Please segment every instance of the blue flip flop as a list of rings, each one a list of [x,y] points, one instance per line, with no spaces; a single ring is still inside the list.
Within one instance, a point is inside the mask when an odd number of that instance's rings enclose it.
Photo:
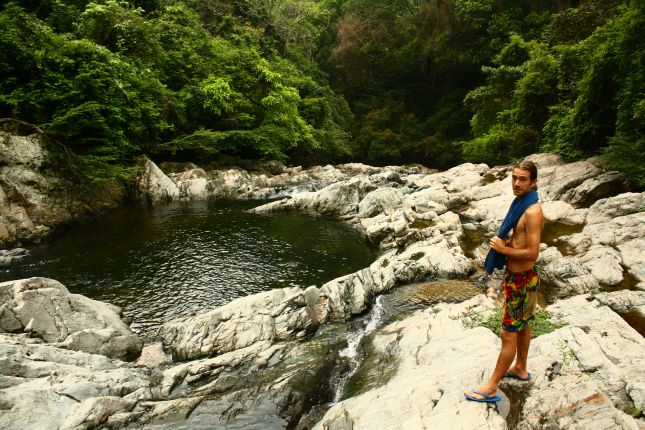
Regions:
[[[498,395],[490,396],[478,391],[474,389],[470,390],[476,394],[480,395],[484,398],[479,398],[471,396],[466,393],[464,393],[464,395],[467,399],[472,401],[479,402],[487,403],[496,402],[501,400],[501,397]]]
[[[507,371],[504,375],[505,378],[510,378],[526,382],[530,381],[532,376],[530,372],[529,372],[527,377],[525,378],[523,378],[518,375],[508,372]]]

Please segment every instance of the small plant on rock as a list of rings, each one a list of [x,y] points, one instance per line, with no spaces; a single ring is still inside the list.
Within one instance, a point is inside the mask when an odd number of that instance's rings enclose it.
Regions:
[[[482,326],[489,329],[499,336],[502,325],[503,315],[503,307],[498,305],[487,317],[476,311],[469,312],[470,321],[465,324],[469,329],[477,326]],[[552,332],[566,324],[557,324],[550,321],[551,314],[540,307],[537,307],[531,329],[531,337],[534,338],[538,336]]]

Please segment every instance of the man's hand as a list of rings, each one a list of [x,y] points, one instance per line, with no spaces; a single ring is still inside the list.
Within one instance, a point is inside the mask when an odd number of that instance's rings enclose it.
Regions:
[[[490,248],[496,251],[496,252],[503,253],[503,251],[506,247],[506,241],[496,236],[495,236],[490,239],[489,245],[490,243]]]

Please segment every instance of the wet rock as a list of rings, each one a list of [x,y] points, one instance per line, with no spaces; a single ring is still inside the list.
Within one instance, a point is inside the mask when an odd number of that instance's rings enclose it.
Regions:
[[[0,268],[9,267],[20,262],[25,260],[29,258],[30,253],[27,249],[21,248],[16,248],[8,250],[0,250]]]
[[[133,358],[139,355],[143,343],[119,318],[120,308],[89,299],[81,295],[70,294],[66,288],[57,281],[45,278],[30,278],[22,280],[0,283],[0,295],[3,303],[0,308],[0,329],[5,332],[26,332],[45,341],[62,347],[124,359]]]

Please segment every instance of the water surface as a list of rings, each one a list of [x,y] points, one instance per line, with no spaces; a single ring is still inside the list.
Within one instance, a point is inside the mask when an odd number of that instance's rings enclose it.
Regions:
[[[239,297],[276,288],[318,286],[325,282],[368,266],[376,257],[376,251],[369,247],[359,232],[339,221],[318,218],[300,213],[262,215],[246,212],[263,202],[253,201],[216,201],[207,202],[176,203],[153,208],[124,208],[93,223],[75,227],[47,243],[31,247],[32,257],[28,263],[0,273],[0,281],[36,276],[53,278],[63,283],[70,291],[122,307],[125,315],[133,320],[132,329],[141,332],[149,332],[163,322],[173,318],[205,312]]]

